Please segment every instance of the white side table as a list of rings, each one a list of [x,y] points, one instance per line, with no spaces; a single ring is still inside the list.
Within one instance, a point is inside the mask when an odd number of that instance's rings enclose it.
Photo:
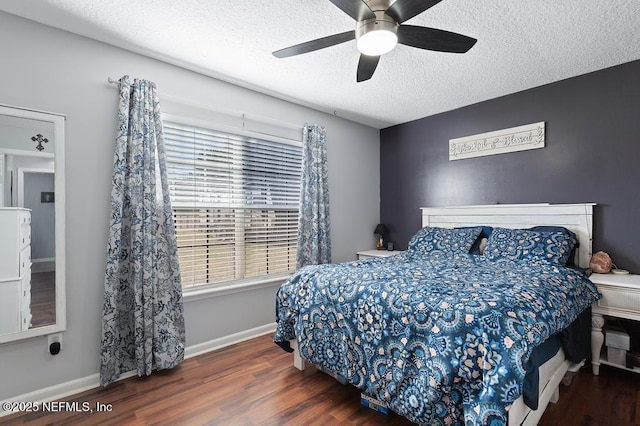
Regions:
[[[630,371],[640,373],[640,369],[629,369],[620,365],[608,362],[605,357],[600,354],[604,341],[604,336],[602,329],[605,323],[604,316],[614,317],[640,321],[640,275],[629,274],[625,275],[611,274],[595,274],[590,275],[590,280],[595,284],[602,295],[601,299],[592,305],[592,331],[591,335],[592,363],[592,371],[594,375],[599,375],[600,364],[608,365]]]
[[[361,251],[357,252],[357,258],[358,260],[371,257],[386,257],[404,252],[400,250],[386,251],[388,250],[364,250],[366,251]]]

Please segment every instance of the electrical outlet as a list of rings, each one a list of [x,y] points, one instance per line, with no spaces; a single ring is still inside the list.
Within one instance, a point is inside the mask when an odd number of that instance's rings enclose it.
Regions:
[[[57,333],[55,334],[51,334],[47,336],[47,343],[48,341],[47,347],[47,351],[50,351],[52,343],[56,343],[56,342],[60,344],[59,350],[62,350],[62,346],[63,344],[62,339],[62,335],[61,333]]]

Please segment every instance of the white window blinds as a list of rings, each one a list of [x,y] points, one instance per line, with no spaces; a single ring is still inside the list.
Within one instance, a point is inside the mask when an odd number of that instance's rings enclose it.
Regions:
[[[166,150],[170,192],[175,221],[183,287],[224,282],[295,270],[299,196],[301,181],[301,145],[238,135],[164,120],[163,126]]]

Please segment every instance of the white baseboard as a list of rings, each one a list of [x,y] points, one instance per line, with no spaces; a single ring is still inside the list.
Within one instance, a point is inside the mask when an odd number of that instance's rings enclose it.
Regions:
[[[41,402],[54,401],[101,386],[100,381],[99,374],[92,374],[92,375],[77,379],[13,397],[4,401],[0,401],[0,405],[6,402]],[[257,337],[270,333],[275,331],[276,325],[274,323],[261,326],[191,346],[185,348],[185,359],[187,359]],[[121,375],[117,381],[136,376],[136,371],[130,371]],[[2,410],[0,410],[0,417],[6,416],[14,413]]]
[[[209,341],[187,347],[185,351],[185,359],[186,359],[219,349],[270,333],[275,332],[277,324],[273,323],[261,326]]]

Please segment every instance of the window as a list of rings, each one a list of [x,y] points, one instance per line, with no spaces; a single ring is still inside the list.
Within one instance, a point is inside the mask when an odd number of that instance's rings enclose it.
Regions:
[[[296,266],[296,253],[299,195],[300,190],[302,149],[300,143],[289,143],[277,138],[258,138],[164,120],[163,126],[166,150],[170,192],[177,235],[178,251],[183,287],[187,288],[199,285],[212,284],[293,271]]]

